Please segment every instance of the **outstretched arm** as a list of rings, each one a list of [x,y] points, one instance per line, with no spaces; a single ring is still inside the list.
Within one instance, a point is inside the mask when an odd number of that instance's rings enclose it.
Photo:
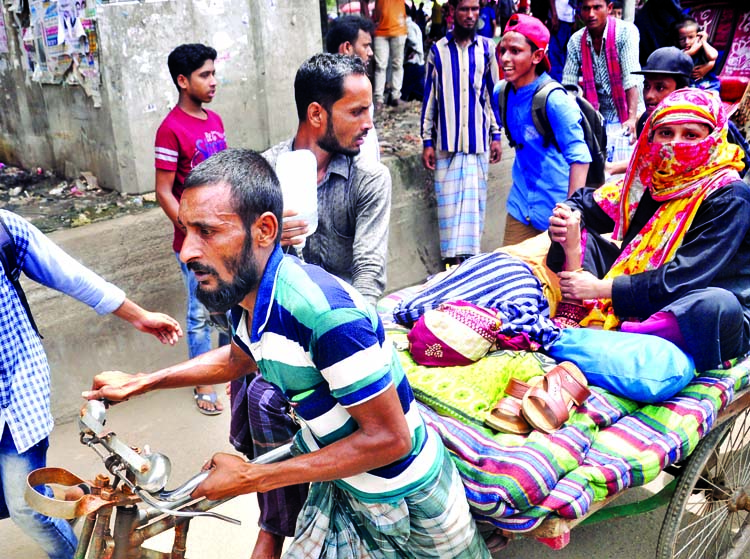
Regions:
[[[190,360],[152,373],[142,373],[130,374],[118,371],[105,371],[95,376],[90,391],[83,392],[82,396],[88,400],[105,399],[115,402],[124,401],[131,397],[155,390],[167,388],[189,387],[206,384],[217,384],[233,380],[258,369],[255,361],[233,343],[205,353]]]
[[[163,313],[151,312],[144,309],[126,297],[122,305],[112,312],[114,315],[128,322],[141,332],[148,333],[158,338],[163,344],[175,345],[183,333],[179,324],[174,318]]]
[[[221,453],[215,455],[207,465],[212,471],[205,481],[197,487],[192,496],[216,500],[247,493],[264,492],[281,487],[308,482],[329,481],[345,478],[392,463],[411,451],[411,438],[395,387],[391,386],[382,394],[362,404],[347,409],[358,425],[358,429],[350,435],[317,451],[302,455],[276,464],[262,465],[251,464],[239,457]]]

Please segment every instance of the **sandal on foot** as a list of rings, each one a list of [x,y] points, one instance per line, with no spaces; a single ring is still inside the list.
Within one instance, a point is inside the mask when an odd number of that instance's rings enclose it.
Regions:
[[[489,426],[497,431],[514,434],[526,434],[531,432],[532,428],[523,416],[521,405],[522,399],[532,385],[516,379],[511,378],[505,390],[505,394],[485,417],[485,423]],[[542,376],[531,380],[541,381]]]
[[[223,410],[217,408],[216,405],[218,398],[217,394],[215,392],[207,393],[199,393],[195,387],[193,390],[195,403],[198,411],[205,415],[213,416],[221,414]],[[213,405],[213,409],[205,409],[198,404],[202,401]]]
[[[575,364],[566,361],[559,364],[544,376],[542,382],[530,388],[523,397],[522,404],[522,412],[527,421],[536,429],[546,433],[550,433],[560,428],[570,416],[570,411],[574,404],[580,405],[587,399],[590,394],[585,376]]]

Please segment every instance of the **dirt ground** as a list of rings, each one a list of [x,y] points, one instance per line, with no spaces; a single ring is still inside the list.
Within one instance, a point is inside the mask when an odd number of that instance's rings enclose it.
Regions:
[[[84,174],[78,177],[62,177],[49,170],[41,168],[24,169],[0,162],[0,207],[20,214],[46,233],[65,228],[78,227],[93,222],[141,212],[158,206],[153,192],[143,195],[126,195],[100,187],[95,176]],[[419,135],[420,102],[411,101],[402,112],[387,108],[374,117],[379,139],[382,157],[394,156],[403,157],[421,153],[421,141]]]
[[[386,107],[381,113],[374,116],[374,123],[377,131],[380,147],[381,157],[395,156],[400,158],[422,153],[422,144],[420,133],[421,102],[411,101],[406,104],[405,110],[400,111]]]

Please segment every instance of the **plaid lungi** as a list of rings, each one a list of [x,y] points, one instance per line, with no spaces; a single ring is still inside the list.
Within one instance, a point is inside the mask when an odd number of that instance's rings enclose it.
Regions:
[[[251,459],[266,453],[291,441],[299,427],[288,413],[289,407],[288,401],[280,391],[257,374],[232,382],[232,420],[230,428],[230,440],[236,449]],[[298,515],[307,497],[308,484],[301,484],[281,488],[257,494],[260,513],[259,525],[261,529],[274,534],[289,537],[294,536]]]
[[[437,150],[436,155],[436,167],[434,173],[434,182],[438,208],[441,256],[445,258],[474,255],[480,253],[480,243],[483,230],[487,192],[487,177],[489,161],[489,153],[469,154],[458,152],[449,152]]]
[[[471,517],[461,479],[447,452],[443,447],[443,464],[436,477],[424,487],[393,503],[364,503],[331,482],[314,483],[299,519],[296,535],[283,559],[438,559],[490,559],[490,554]]]

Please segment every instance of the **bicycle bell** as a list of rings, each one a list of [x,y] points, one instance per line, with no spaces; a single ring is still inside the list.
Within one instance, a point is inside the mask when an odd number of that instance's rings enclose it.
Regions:
[[[145,472],[141,473],[128,465],[128,469],[134,476],[136,485],[148,493],[158,493],[164,489],[168,481],[171,471],[171,462],[167,456],[158,452],[151,452],[150,448],[146,445],[141,454],[142,458],[148,461],[149,465]]]

